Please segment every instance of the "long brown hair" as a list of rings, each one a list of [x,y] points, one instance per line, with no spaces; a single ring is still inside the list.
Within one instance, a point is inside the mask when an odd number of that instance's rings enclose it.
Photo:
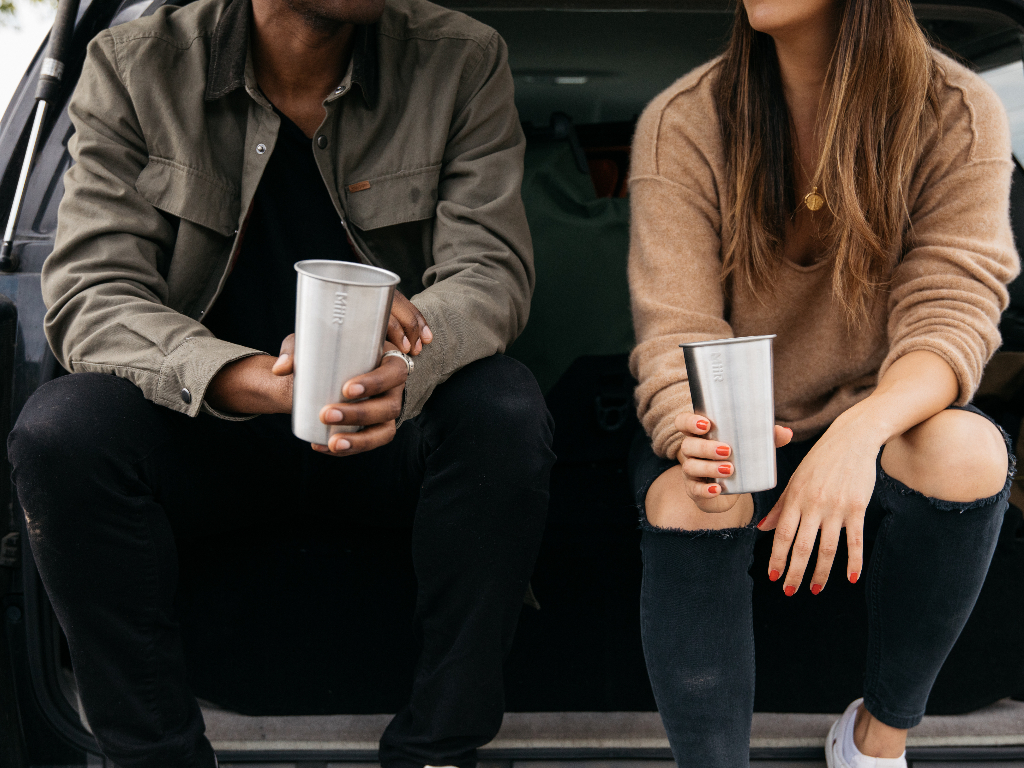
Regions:
[[[838,39],[828,67],[816,130],[821,151],[812,182],[822,191],[833,218],[823,237],[833,261],[833,291],[853,323],[865,319],[899,252],[909,217],[904,194],[917,157],[922,115],[929,104],[937,114],[937,68],[928,42],[916,21],[909,0],[846,0]],[[741,279],[755,295],[771,288],[781,261],[786,222],[798,205],[792,182],[794,151],[789,118],[773,38],[751,27],[741,0],[739,0],[732,35],[721,65],[717,103],[731,185],[723,211],[734,236],[723,254],[723,280]]]

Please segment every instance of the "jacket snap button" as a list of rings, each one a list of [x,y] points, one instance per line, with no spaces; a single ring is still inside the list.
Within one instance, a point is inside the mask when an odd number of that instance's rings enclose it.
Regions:
[[[185,404],[190,404],[192,400],[191,394],[187,388],[183,388],[180,393],[181,398]]]
[[[263,155],[266,151],[266,147],[264,143],[259,143],[256,147],[256,153],[259,155]]]
[[[317,139],[317,144],[320,149],[325,149],[328,144],[328,140],[326,136],[320,135]]]

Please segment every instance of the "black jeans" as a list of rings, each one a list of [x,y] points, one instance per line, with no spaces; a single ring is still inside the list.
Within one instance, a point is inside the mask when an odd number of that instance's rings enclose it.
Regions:
[[[476,749],[497,734],[504,712],[502,670],[542,536],[547,509],[553,423],[531,372],[513,359],[498,355],[466,366],[436,390],[420,416],[402,425],[391,444],[361,455],[341,458],[320,455],[290,434],[287,416],[230,422],[203,415],[192,419],[147,401],[132,383],[110,375],[73,373],[42,386],[27,403],[9,440],[9,451],[33,554],[69,646],[86,716],[105,754],[123,768],[159,765],[210,768],[215,762],[196,700],[189,689],[173,606],[178,571],[174,533],[234,521],[245,525],[245,509],[273,504],[286,516],[315,508],[322,514],[377,515],[404,509],[412,512],[412,556],[418,583],[415,622],[422,644],[410,701],[394,718],[381,740],[380,758],[385,767],[406,768],[451,764],[466,768],[475,765]]]
[[[643,507],[646,494],[654,480],[675,463],[655,456],[646,437],[641,434],[633,445],[630,460],[631,477],[641,515],[643,567],[641,625],[645,656],[654,693],[677,765],[707,768],[745,768],[749,763],[749,743],[755,679],[751,565],[757,536],[774,534],[757,530],[756,523],[767,515],[816,439],[788,445],[777,451],[778,483],[774,489],[754,494],[755,516],[745,528],[693,531],[654,528],[647,522]],[[882,722],[896,728],[909,728],[920,722],[934,680],[970,614],[985,579],[1008,504],[1014,457],[1004,432],[1011,461],[1010,475],[1000,494],[966,504],[928,498],[887,475],[876,459],[876,484],[866,517],[879,520],[873,553],[865,571],[869,606],[868,649],[864,694],[866,709]],[[984,415],[971,405],[964,409]],[[832,570],[845,567],[837,561]]]

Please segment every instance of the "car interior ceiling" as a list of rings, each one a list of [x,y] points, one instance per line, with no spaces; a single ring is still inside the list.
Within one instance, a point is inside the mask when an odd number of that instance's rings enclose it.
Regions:
[[[534,603],[525,607],[506,673],[509,711],[654,711],[640,643],[638,595],[640,578],[639,533],[625,473],[626,456],[636,425],[626,356],[633,341],[624,269],[628,237],[628,150],[636,119],[648,101],[682,74],[721,51],[731,23],[731,14],[719,11],[596,12],[470,8],[471,15],[496,28],[508,43],[518,106],[529,142],[523,192],[537,253],[538,286],[528,330],[510,351],[535,370],[557,424],[549,526],[533,580]],[[181,584],[178,602],[193,688],[199,697],[227,709],[253,715],[374,713],[395,711],[407,695],[417,648],[410,618],[415,594],[407,528],[341,526],[327,518],[298,520],[284,510],[263,510],[260,524],[241,532],[180,541]],[[866,636],[864,583],[835,591],[808,622],[802,596],[788,601],[761,579],[755,587],[755,626],[758,669],[756,709],[763,712],[839,712],[860,693]],[[1005,614],[1008,586],[983,592],[977,609],[934,689],[929,712],[956,714],[1024,691],[1024,666],[1018,657],[1024,641],[1024,616]],[[1021,59],[1020,32],[1000,16],[972,11],[967,15],[927,8],[921,21],[935,39],[982,68]],[[1024,173],[1015,171],[1015,227],[1024,211]],[[60,189],[36,220],[43,231],[54,223]],[[981,649],[1000,674],[983,677],[973,663]],[[1009,519],[1004,531],[1009,547],[1022,546],[1020,526]],[[758,546],[754,572],[767,562],[769,541]],[[130,17],[152,12],[159,3],[131,5]],[[1024,588],[1024,570],[1008,574],[1006,584]],[[985,633],[994,616],[1002,623],[998,638]]]

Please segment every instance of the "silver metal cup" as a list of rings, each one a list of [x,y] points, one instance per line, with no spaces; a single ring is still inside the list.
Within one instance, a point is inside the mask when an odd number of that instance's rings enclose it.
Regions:
[[[386,270],[357,263],[326,260],[306,260],[294,264],[298,273],[296,313],[292,423],[293,433],[302,440],[325,445],[332,434],[358,431],[361,427],[340,425],[328,426],[320,422],[319,413],[326,404],[345,401],[341,392],[345,382],[376,367],[380,363],[394,291],[400,277]]]
[[[682,344],[694,412],[707,417],[713,425],[707,437],[731,446],[734,471],[730,477],[718,479],[723,494],[739,494],[771,489],[777,484],[774,430],[772,344],[773,334]]]

